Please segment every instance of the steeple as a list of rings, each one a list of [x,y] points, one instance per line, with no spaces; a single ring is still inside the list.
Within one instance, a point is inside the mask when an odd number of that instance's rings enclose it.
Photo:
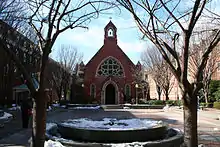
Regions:
[[[104,35],[104,43],[109,42],[115,42],[117,45],[117,29],[114,24],[110,21],[109,22],[105,27],[104,30],[105,34]]]

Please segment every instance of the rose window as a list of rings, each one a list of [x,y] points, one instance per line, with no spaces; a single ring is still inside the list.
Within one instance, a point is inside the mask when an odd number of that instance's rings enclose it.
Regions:
[[[97,74],[100,76],[123,76],[123,70],[120,64],[113,58],[109,58],[107,59],[99,66]]]

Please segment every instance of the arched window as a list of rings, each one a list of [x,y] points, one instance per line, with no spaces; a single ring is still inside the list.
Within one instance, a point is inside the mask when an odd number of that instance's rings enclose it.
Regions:
[[[129,84],[126,84],[125,87],[125,95],[128,99],[131,95],[131,88]]]
[[[110,28],[108,31],[108,37],[113,37],[114,35],[114,33],[112,29]]]
[[[124,75],[122,66],[118,62],[117,60],[111,57],[108,58],[103,62],[102,63],[99,67],[97,73],[97,75],[102,76],[122,76]]]
[[[91,84],[90,87],[90,96],[93,98],[97,97],[96,96],[96,88],[95,84]]]

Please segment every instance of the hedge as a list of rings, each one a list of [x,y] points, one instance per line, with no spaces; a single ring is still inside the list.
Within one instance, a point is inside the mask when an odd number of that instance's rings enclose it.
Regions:
[[[217,109],[220,109],[220,102],[214,102],[214,103],[213,107]]]

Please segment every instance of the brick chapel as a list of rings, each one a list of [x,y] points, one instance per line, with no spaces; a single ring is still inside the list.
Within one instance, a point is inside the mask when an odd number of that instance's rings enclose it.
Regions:
[[[133,63],[117,44],[117,29],[115,25],[110,21],[104,29],[104,44],[91,59],[85,66],[82,62],[80,65],[80,68],[83,69],[83,87],[85,95],[91,97],[100,104],[121,104],[126,102],[130,102],[131,98],[135,98],[135,85],[133,73],[136,69],[141,69],[141,64],[138,62],[137,66]]]

